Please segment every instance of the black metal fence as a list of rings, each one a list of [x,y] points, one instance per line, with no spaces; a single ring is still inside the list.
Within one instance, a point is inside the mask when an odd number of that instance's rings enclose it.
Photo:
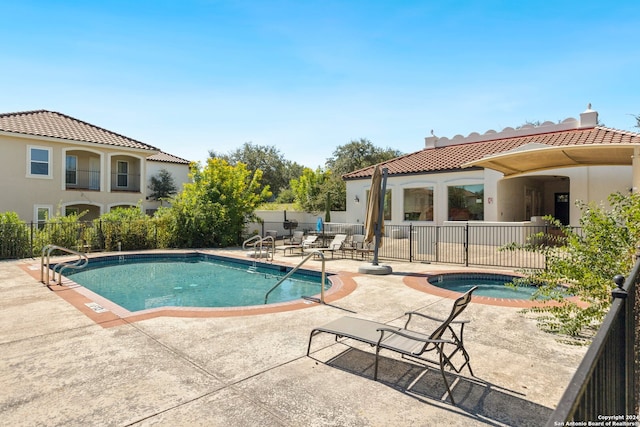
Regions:
[[[638,417],[639,376],[637,332],[639,317],[638,281],[640,281],[640,260],[637,260],[631,274],[625,279],[618,275],[616,279],[618,287],[612,292],[613,303],[589,349],[554,412],[548,421],[546,426],[589,425],[620,425],[636,426],[640,424]]]
[[[390,225],[385,227],[385,237],[379,251],[379,258],[412,262],[459,264],[466,266],[492,266],[510,268],[545,268],[544,255],[520,249],[504,250],[505,245],[515,243],[522,244],[535,242],[542,235],[548,235],[555,230],[547,226],[486,225],[475,223],[462,222],[456,225],[436,226]],[[0,259],[17,258],[37,255],[44,245],[52,244],[85,251],[150,249],[166,247],[158,236],[166,236],[166,230],[160,230],[156,223],[142,221],[138,222],[118,223],[103,221],[71,222],[8,224],[0,224]],[[275,232],[279,239],[288,237],[295,231],[318,234],[325,245],[337,234],[364,234],[364,224],[326,223],[296,223],[294,228],[291,223],[249,223],[245,229],[247,236],[255,234],[265,235],[269,232]]]
[[[54,244],[60,246],[85,252],[98,251],[152,249],[164,247],[161,240],[158,225],[144,220],[140,221],[119,222],[99,220],[95,221],[60,222],[38,223],[0,223],[0,259],[10,259],[39,256],[42,248],[49,244]]]
[[[511,268],[524,268],[539,269],[545,266],[544,255],[520,249],[505,250],[505,246],[511,244],[542,243],[542,239],[559,232],[554,227],[544,226],[525,226],[508,224],[502,225],[486,225],[479,223],[460,222],[460,225],[432,226],[400,225],[385,225],[383,245],[379,249],[379,258],[415,262],[458,264],[466,266],[493,266]],[[298,224],[297,229],[309,233],[317,233],[325,237],[325,241],[337,234],[364,234],[364,224],[324,223],[320,229],[316,224]],[[284,230],[281,223],[261,223],[250,228],[263,234],[270,230],[286,236],[294,230]]]

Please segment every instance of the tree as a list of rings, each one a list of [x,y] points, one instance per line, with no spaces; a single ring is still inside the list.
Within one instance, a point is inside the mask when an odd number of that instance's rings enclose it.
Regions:
[[[324,209],[324,200],[322,197],[321,186],[327,178],[327,173],[319,168],[315,171],[309,168],[305,168],[299,178],[290,180],[291,191],[293,191],[295,204],[300,208],[308,212],[317,212]],[[319,199],[323,200],[319,204]]]
[[[633,127],[640,128],[640,114],[638,115],[634,115],[634,117],[636,121],[636,125]]]
[[[269,190],[261,185],[262,170],[250,171],[244,163],[233,165],[222,159],[210,157],[202,171],[198,165],[192,166],[191,175],[193,182],[185,184],[184,189],[175,199],[169,212],[163,212],[163,215],[169,215],[175,241],[174,245],[180,247],[195,247],[228,246],[241,243],[245,223],[252,217],[256,208],[271,196]]]
[[[149,188],[152,191],[149,197],[153,200],[157,200],[161,202],[177,193],[177,188],[173,177],[169,171],[163,168],[159,171],[157,175],[151,177]]]
[[[334,150],[332,157],[327,160],[325,165],[335,176],[339,177],[344,174],[386,161],[393,159],[402,155],[400,151],[389,148],[383,149],[376,147],[368,139],[362,138],[359,140],[353,140],[346,144],[338,147]]]
[[[290,179],[299,177],[302,172],[303,167],[296,163],[285,160],[283,156],[278,149],[272,146],[264,146],[256,145],[250,142],[246,142],[242,147],[226,155],[220,154],[210,151],[209,154],[211,158],[217,158],[225,160],[231,165],[236,165],[239,163],[244,163],[249,171],[253,173],[258,170],[262,171],[262,178],[261,180],[263,188],[268,188],[272,192],[273,198],[276,198],[280,192],[289,187],[289,183]]]
[[[545,217],[553,226],[559,228],[562,232],[561,238],[539,234],[525,245],[509,245],[505,249],[523,249],[543,254],[546,258],[546,269],[538,271],[531,271],[518,283],[539,285],[535,295],[558,301],[558,305],[546,305],[541,308],[535,308],[530,311],[540,314],[539,323],[546,330],[577,336],[599,325],[610,307],[614,276],[620,274],[626,275],[632,268],[637,244],[640,240],[640,194],[635,193],[628,195],[617,193],[609,196],[609,209],[593,204],[577,203],[582,213],[580,221],[581,228],[577,229],[563,225],[557,220],[551,217]],[[568,297],[576,297],[585,304],[580,305]]]
[[[316,171],[306,170],[295,183],[291,182],[291,186],[296,196],[296,201],[300,207],[308,211],[318,212],[326,209],[327,199],[331,210],[346,210],[346,185],[341,177],[347,173],[398,157],[403,153],[389,148],[381,149],[376,147],[368,140],[363,138],[359,140],[353,140],[346,144],[338,147],[333,151],[333,156],[326,161],[326,169]]]
[[[328,209],[336,211],[341,210],[345,210],[346,190],[344,183],[339,177],[335,177],[331,172],[319,168],[315,171],[306,167],[301,176],[297,179],[293,179],[290,184],[294,197],[294,201],[298,208],[308,212],[320,212]]]

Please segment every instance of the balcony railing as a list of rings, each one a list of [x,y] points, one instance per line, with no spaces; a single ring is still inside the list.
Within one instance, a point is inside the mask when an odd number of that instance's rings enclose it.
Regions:
[[[120,191],[125,192],[140,192],[140,174],[122,173],[117,173],[115,172],[111,174],[111,191],[114,192]]]
[[[66,189],[69,190],[73,189],[84,190],[89,190],[100,191],[100,171],[77,170],[75,171],[66,171]]]
[[[77,171],[67,171],[65,178],[65,188],[68,190],[80,190],[101,191],[100,185],[101,171],[75,170]],[[116,192],[120,191],[125,192],[140,192],[140,175],[128,173],[127,174],[119,173],[111,173],[111,191]]]

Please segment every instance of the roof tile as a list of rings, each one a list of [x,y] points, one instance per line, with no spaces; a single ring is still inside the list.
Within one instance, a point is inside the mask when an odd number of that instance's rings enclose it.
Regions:
[[[155,147],[90,124],[60,113],[44,110],[31,111],[0,114],[0,131],[29,135],[56,138],[74,141],[88,142],[113,146],[123,147],[147,150],[160,150]]]
[[[152,161],[171,163],[186,164],[190,164],[190,161],[181,158],[164,152],[160,152],[158,153],[147,157],[147,160]]]
[[[404,175],[459,170],[463,164],[480,159],[486,156],[511,150],[527,144],[545,144],[551,146],[600,144],[640,144],[640,133],[631,132],[598,126],[593,128],[581,129],[576,129],[524,136],[506,138],[432,148],[428,148],[381,163],[380,166],[388,168],[388,175]],[[365,168],[343,175],[343,179],[348,180],[369,178],[372,174],[374,166]]]

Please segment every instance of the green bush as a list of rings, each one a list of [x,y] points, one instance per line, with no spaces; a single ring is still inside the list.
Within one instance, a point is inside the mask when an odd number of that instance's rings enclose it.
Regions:
[[[131,208],[117,208],[108,213],[103,214],[100,218],[94,221],[94,225],[97,229],[96,236],[103,243],[105,251],[152,249],[156,247],[155,236],[155,225],[152,218],[145,215],[138,206]]]
[[[551,216],[546,218],[551,224],[562,232],[562,238],[540,235],[533,236],[534,243],[523,245],[510,244],[506,249],[523,249],[542,254],[546,257],[546,268],[542,270],[526,271],[527,275],[520,283],[539,285],[536,295],[559,302],[555,307],[550,305],[529,310],[539,315],[538,320],[543,329],[573,336],[592,334],[602,321],[611,306],[611,292],[614,287],[613,277],[618,274],[627,275],[632,269],[637,246],[640,241],[640,194],[624,195],[617,193],[609,196],[609,207],[579,202],[577,204],[582,213],[580,221],[580,230],[565,226]],[[577,303],[576,298],[582,303]]]
[[[170,214],[170,208],[160,207],[156,212],[152,220],[155,227],[155,236],[154,236],[157,248],[165,248],[176,247],[174,242],[176,240],[172,234],[171,229],[172,231],[171,224],[172,218]]]
[[[31,255],[29,232],[27,225],[23,222],[15,212],[0,213],[0,258],[22,258]]]
[[[36,228],[34,234],[34,253],[39,255],[45,246],[50,244],[71,249],[76,249],[81,245],[82,239],[82,234],[83,226],[79,219],[82,215],[72,214],[66,216],[62,216],[58,213],[57,215],[47,220],[43,225]]]

